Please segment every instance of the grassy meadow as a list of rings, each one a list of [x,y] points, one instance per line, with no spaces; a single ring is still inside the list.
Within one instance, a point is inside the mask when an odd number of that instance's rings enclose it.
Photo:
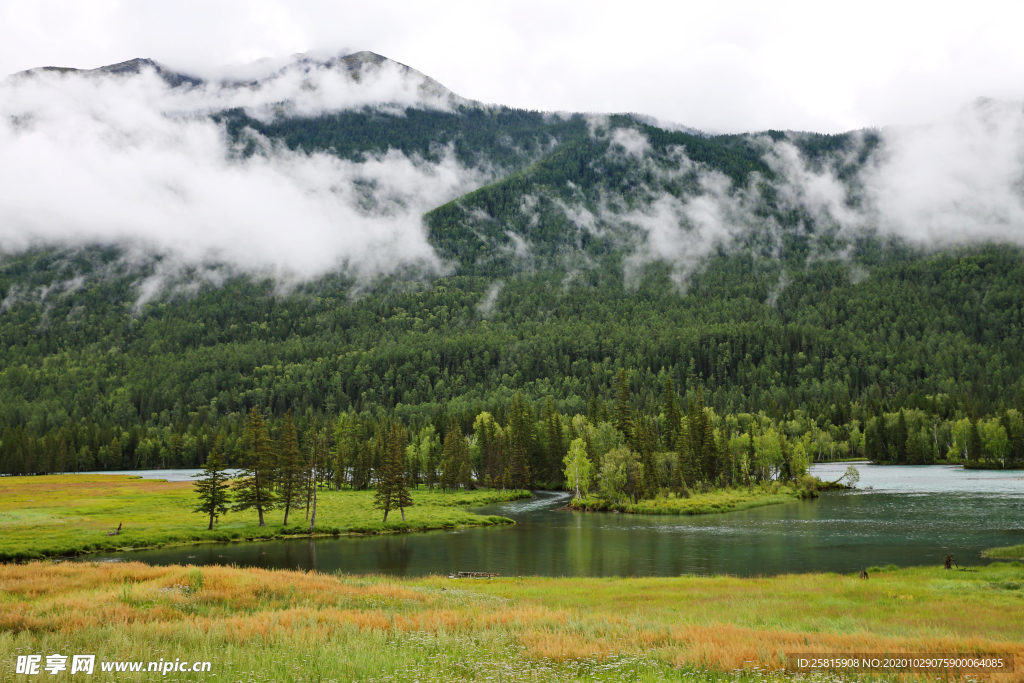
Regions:
[[[795,486],[783,485],[775,482],[770,486],[757,486],[750,489],[740,488],[717,489],[704,493],[694,493],[687,497],[677,496],[673,493],[653,499],[643,499],[636,502],[612,502],[593,495],[588,495],[579,500],[573,499],[570,504],[573,509],[584,511],[616,511],[628,513],[662,515],[680,514],[686,515],[712,514],[736,511],[757,507],[788,502],[806,497],[807,493]]]
[[[191,482],[170,482],[120,475],[76,474],[0,478],[0,561],[18,560],[187,543],[271,538],[309,533],[304,507],[291,511],[288,528],[283,528],[283,509],[265,514],[266,527],[260,529],[255,511],[223,515],[212,531],[207,531],[208,517],[192,511],[198,502]],[[464,508],[530,496],[529,492],[485,490],[459,493],[420,489],[413,492],[414,506],[406,509],[406,523],[397,510],[390,513],[388,523],[382,523],[382,512],[372,507],[373,491],[319,491],[316,532],[324,534],[396,532],[512,523],[505,517],[475,515]],[[123,523],[120,535],[106,535]]]
[[[109,680],[265,681],[472,681],[491,682],[546,681],[775,680],[785,677],[781,670],[783,653],[1011,653],[1024,663],[1024,566],[1006,562],[961,572],[939,568],[871,569],[869,580],[833,574],[789,575],[766,578],[692,577],[615,579],[503,578],[491,580],[455,580],[439,577],[410,580],[226,567],[154,567],[138,563],[36,562],[0,565],[0,680],[14,680],[14,662],[18,654],[94,653],[98,660],[154,661],[158,658],[213,662],[210,673],[111,673]],[[1024,667],[1018,665],[1015,674],[995,674],[995,681],[1024,681]],[[835,682],[834,675],[801,678]],[[67,680],[66,672],[46,679]]]

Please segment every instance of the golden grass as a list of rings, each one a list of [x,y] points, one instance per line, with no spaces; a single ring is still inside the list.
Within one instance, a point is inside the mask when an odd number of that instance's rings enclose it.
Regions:
[[[198,502],[191,482],[170,482],[115,475],[86,474],[0,478],[0,561],[83,554],[91,552],[192,543],[282,537],[288,535],[309,535],[304,508],[292,510],[288,528],[282,528],[283,511],[277,510],[266,513],[267,527],[258,528],[256,512],[223,515],[213,531],[207,531],[208,517],[192,511]],[[481,491],[450,493],[421,489],[413,492],[414,506],[406,510],[406,523],[395,510],[384,525],[381,512],[372,507],[373,491],[321,491],[318,497],[317,530],[318,534],[375,533],[512,523],[504,517],[475,515],[463,508],[529,496],[529,492]],[[107,535],[123,523],[121,535]]]
[[[439,577],[411,580],[225,567],[152,567],[139,563],[35,563],[0,566],[0,662],[12,662],[16,653],[93,652],[101,659],[147,659],[170,654],[214,661],[213,678],[191,674],[184,680],[616,680],[623,677],[660,680],[713,670],[749,681],[783,665],[785,653],[1012,653],[1024,665],[1024,568],[1018,563],[1000,564],[965,572],[920,568],[875,572],[868,581],[830,573],[762,578],[527,579],[455,580]],[[994,676],[1000,681],[1024,681],[1024,666],[1014,674]]]

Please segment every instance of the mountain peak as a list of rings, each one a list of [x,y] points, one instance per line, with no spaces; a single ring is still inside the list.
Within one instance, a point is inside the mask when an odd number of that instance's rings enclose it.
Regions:
[[[34,68],[16,73],[12,77],[30,77],[39,73],[56,72],[63,74],[79,74],[88,76],[105,75],[136,75],[146,68],[152,68],[170,87],[176,87],[182,85],[198,85],[202,83],[202,79],[167,69],[152,59],[146,58],[135,58],[126,61],[91,69],[83,69],[68,67],[47,66]]]
[[[268,69],[259,62],[205,79],[173,70],[150,58],[137,58],[92,69],[50,66],[39,67],[16,73],[11,78],[31,77],[41,73],[53,72],[89,76],[127,76],[136,75],[147,69],[151,69],[166,83],[171,87],[202,85],[207,82],[214,82],[226,87],[256,87],[296,71],[308,73],[323,69],[340,71],[356,82],[360,82],[365,76],[387,69],[397,70],[402,76],[419,82],[418,91],[423,98],[447,101],[449,105],[467,104],[471,102],[457,95],[434,79],[411,67],[374,52],[365,50],[350,54],[325,58],[307,53],[295,54],[282,66],[282,61],[276,61],[277,67]]]

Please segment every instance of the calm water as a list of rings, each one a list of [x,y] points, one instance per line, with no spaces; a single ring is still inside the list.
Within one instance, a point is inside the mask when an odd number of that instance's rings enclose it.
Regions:
[[[106,555],[158,564],[236,564],[242,566],[315,569],[325,572],[372,573],[415,575],[461,571],[485,571],[511,575],[582,576],[712,574],[752,575],[810,571],[852,572],[869,566],[937,564],[945,553],[953,553],[960,565],[983,563],[979,553],[986,548],[1024,543],[1024,472],[977,472],[945,467],[881,467],[859,464],[861,478],[858,491],[823,494],[821,498],[726,514],[689,517],[645,516],[608,513],[577,513],[558,509],[568,500],[568,494],[540,492],[533,499],[480,508],[482,512],[515,518],[516,526],[368,537],[222,544]],[[826,480],[838,479],[847,465],[817,465],[812,472]]]

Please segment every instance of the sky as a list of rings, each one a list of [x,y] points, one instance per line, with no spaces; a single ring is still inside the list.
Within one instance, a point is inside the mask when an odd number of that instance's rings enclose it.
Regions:
[[[769,129],[835,132],[873,126],[927,123],[950,114],[979,97],[1024,100],[1024,42],[1019,39],[1024,3],[978,2],[951,7],[940,3],[877,1],[834,3],[810,2],[581,2],[518,0],[511,2],[344,2],[317,0],[178,0],[174,2],[99,0],[0,0],[0,75],[45,65],[91,68],[144,56],[186,71],[211,75],[221,68],[310,51],[341,53],[371,50],[418,69],[466,98],[524,108],[555,111],[636,112],[711,132],[739,132]]]

